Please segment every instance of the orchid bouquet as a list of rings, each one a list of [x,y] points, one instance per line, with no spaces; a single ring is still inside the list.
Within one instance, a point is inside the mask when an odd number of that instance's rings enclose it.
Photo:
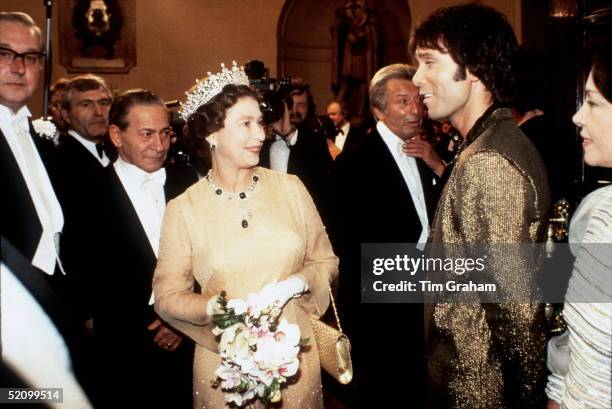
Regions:
[[[221,362],[215,373],[217,377],[212,383],[213,388],[221,387],[225,394],[225,401],[237,407],[242,407],[258,398],[267,406],[281,400],[281,389],[283,384],[298,371],[300,350],[309,341],[300,338],[300,330],[297,325],[288,323],[285,319],[279,320],[283,306],[277,301],[268,304],[270,293],[249,294],[246,300],[236,299],[226,300],[226,292],[221,292],[213,308],[213,321],[215,326],[212,332],[219,337],[219,350]]]

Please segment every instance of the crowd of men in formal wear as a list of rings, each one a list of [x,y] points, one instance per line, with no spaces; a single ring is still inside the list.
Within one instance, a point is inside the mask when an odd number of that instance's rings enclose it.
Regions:
[[[491,311],[477,303],[462,309],[451,304],[434,304],[432,311],[419,304],[361,304],[361,243],[404,243],[535,242],[542,241],[549,201],[546,171],[535,148],[517,127],[509,110],[502,105],[512,100],[508,71],[485,72],[492,63],[468,46],[454,43],[445,22],[443,14],[416,31],[414,51],[419,67],[396,63],[381,68],[370,81],[369,98],[374,121],[354,124],[345,102],[336,100],[326,107],[324,118],[317,117],[314,99],[307,82],[294,82],[281,118],[267,125],[270,131],[260,154],[260,166],[297,175],[313,197],[341,263],[339,281],[335,285],[343,328],[352,341],[355,381],[336,396],[349,408],[375,397],[381,407],[448,407],[538,407],[544,400],[546,342],[542,333],[539,307]],[[3,377],[17,385],[46,387],[61,379],[68,407],[190,407],[193,341],[163,322],[153,309],[154,299],[151,282],[157,259],[161,225],[166,204],[203,176],[202,169],[173,163],[168,153],[175,138],[166,104],[152,91],[137,89],[113,94],[103,78],[88,73],[56,81],[51,88],[50,111],[56,132],[38,127],[26,105],[36,90],[42,66],[41,32],[29,16],[22,13],[0,13],[0,164],[3,179],[2,244],[3,282],[13,276],[28,292],[15,305],[43,304],[44,327],[29,319],[17,333],[3,328]],[[507,21],[487,8],[476,6],[452,16],[476,15],[484,27],[468,28],[476,40],[499,46],[497,63],[516,42]],[[426,117],[442,122],[450,120],[460,138],[437,140]],[[51,355],[55,362],[47,365],[35,355],[23,353],[24,348]],[[54,366],[55,370],[46,380],[37,375],[42,365]],[[323,122],[331,123],[332,132],[321,132]],[[515,205],[501,204],[511,192]],[[448,141],[454,141],[456,151],[448,153]],[[385,336],[387,331],[406,333],[400,336]],[[455,153],[463,158],[454,164]]]

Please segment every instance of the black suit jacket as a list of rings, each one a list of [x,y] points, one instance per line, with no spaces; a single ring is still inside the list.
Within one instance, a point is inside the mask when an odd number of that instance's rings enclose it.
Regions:
[[[329,172],[333,163],[333,159],[329,153],[326,140],[304,128],[299,128],[298,135],[295,145],[291,146],[287,169],[287,173],[298,176],[312,197],[322,217],[325,222],[326,202],[326,188],[328,180]],[[265,140],[260,155],[260,165],[270,169],[270,148],[274,140]]]
[[[131,323],[136,317],[137,310],[140,322],[148,325],[154,316],[148,303],[152,290],[152,278],[156,263],[156,257],[129,197],[112,165],[102,169],[100,181],[97,185],[90,184],[81,190],[82,202],[81,211],[73,214],[72,221],[67,227],[64,234],[65,268],[73,272],[78,279],[75,290],[79,293],[78,289],[94,289],[100,299],[87,296],[80,299],[78,305],[88,313],[83,318],[99,315],[99,325],[105,328],[107,315],[109,327],[113,327],[124,321],[130,332],[134,328]],[[183,167],[166,167],[166,182],[164,188],[167,201],[171,200],[197,181],[197,177],[191,168]],[[129,310],[131,315],[125,314],[120,320],[106,313],[116,307],[120,310]],[[105,291],[110,291],[116,302],[110,305],[104,299],[110,295]]]
[[[0,173],[2,177],[2,194],[3,210],[0,214],[1,234],[13,244],[18,251],[31,261],[38,246],[42,232],[42,226],[22,173],[1,129],[0,132]],[[46,169],[53,187],[57,192],[57,185],[55,151],[52,141],[43,138],[35,134],[30,125],[30,134]]]
[[[58,147],[56,156],[57,160],[56,173],[58,175],[56,185],[58,188],[58,196],[65,214],[65,230],[71,230],[70,224],[78,219],[78,213],[88,212],[85,206],[87,205],[87,196],[83,194],[83,189],[89,190],[90,189],[94,190],[100,184],[104,174],[104,167],[76,138],[66,134],[60,136],[60,143]],[[77,217],[74,216],[76,212]]]
[[[81,176],[84,172],[86,173],[93,172],[99,175],[104,167],[94,155],[90,152],[75,138],[69,135],[61,135],[60,142],[57,148],[58,166],[58,171],[63,171],[65,175],[75,177]]]
[[[374,129],[364,140],[362,144],[343,151],[336,159],[330,176],[330,217],[328,229],[334,249],[340,260],[338,295],[343,326],[354,346],[355,389],[350,397],[355,405],[368,401],[370,390],[402,390],[402,396],[410,396],[417,408],[424,400],[426,373],[424,339],[423,304],[361,304],[361,243],[417,243],[422,229],[412,197],[399,168],[387,146],[378,132]],[[435,175],[421,160],[417,159],[423,189],[428,209],[428,219],[432,221],[437,198],[437,190],[433,183]],[[389,330],[398,326],[409,336],[389,336]],[[397,404],[396,395],[382,393],[390,398],[389,405]]]
[[[39,243],[42,232],[42,226],[33,201],[22,173],[1,129],[0,132],[0,173],[2,177],[2,193],[3,209],[0,213],[0,224],[3,243],[2,259],[18,259],[10,253],[13,252],[31,263]],[[28,282],[22,281],[35,294],[45,294],[42,305],[47,311],[64,337],[70,350],[76,375],[89,394],[92,392],[91,371],[84,330],[78,317],[76,310],[72,308],[70,295],[65,277],[56,266],[54,275],[50,276],[31,265],[26,273],[20,274],[20,278],[27,278]],[[57,165],[56,148],[51,140],[45,139],[35,133],[30,120],[30,135],[45,167],[52,186],[64,213],[64,224],[66,224],[66,217],[59,192],[61,178]],[[17,266],[13,271],[17,274],[25,271],[25,266]],[[11,252],[3,246],[11,242]],[[63,310],[59,315],[53,312]],[[47,306],[53,306],[52,312]]]
[[[365,138],[366,136],[364,131],[360,128],[351,124],[349,131],[342,150],[349,150],[365,142]]]
[[[399,168],[387,146],[378,132],[374,130],[358,145],[344,151],[337,157],[332,169],[330,181],[331,216],[330,225],[335,246],[341,251],[344,245],[358,240],[362,242],[401,242],[414,243],[418,241],[422,228],[412,197]],[[421,160],[417,159],[421,182],[426,201],[429,221],[433,219],[438,196],[438,179],[433,171]]]
[[[120,384],[133,381],[144,382],[155,392],[150,403],[155,407],[163,407],[168,404],[164,399],[173,400],[176,407],[188,407],[191,403],[191,384],[192,344],[185,339],[182,347],[174,352],[166,352],[153,343],[153,337],[157,331],[149,331],[146,327],[158,318],[149,302],[152,291],[152,279],[157,260],[135,210],[113,166],[108,166],[95,192],[90,190],[88,201],[83,203],[87,211],[79,217],[79,227],[66,232],[67,253],[65,264],[76,274],[72,287],[76,294],[77,302],[89,317],[93,317],[96,349],[100,358],[100,385]],[[166,167],[165,200],[171,200],[198,180],[191,167]],[[140,405],[144,396],[125,391],[124,401]],[[112,397],[107,403],[102,395],[101,407],[110,407],[117,402],[117,396]]]

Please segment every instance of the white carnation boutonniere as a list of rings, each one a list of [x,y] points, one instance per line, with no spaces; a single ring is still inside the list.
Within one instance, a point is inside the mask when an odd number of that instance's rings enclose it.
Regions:
[[[54,123],[50,120],[42,118],[40,118],[33,121],[32,122],[33,127],[35,132],[40,136],[44,138],[53,141],[56,145],[59,135],[57,129]]]

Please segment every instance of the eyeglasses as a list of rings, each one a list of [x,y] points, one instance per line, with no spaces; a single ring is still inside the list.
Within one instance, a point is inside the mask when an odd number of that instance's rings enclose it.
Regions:
[[[4,66],[12,64],[17,58],[22,58],[25,66],[29,67],[33,67],[37,66],[44,57],[46,53],[42,52],[31,52],[19,53],[9,48],[4,47],[0,47],[0,66]]]

